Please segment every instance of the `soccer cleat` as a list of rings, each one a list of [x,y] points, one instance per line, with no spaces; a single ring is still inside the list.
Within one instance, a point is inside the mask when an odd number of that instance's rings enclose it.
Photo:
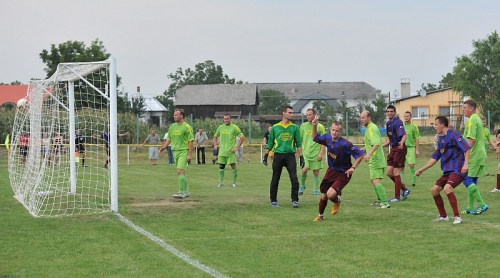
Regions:
[[[298,208],[299,206],[299,205],[298,201],[292,201],[292,204],[293,208]]]
[[[179,193],[174,194],[171,196],[177,199],[181,199],[185,198],[185,195],[184,194],[179,192]]]
[[[332,209],[331,210],[331,214],[332,216],[338,213],[339,210],[341,205],[341,201],[340,197],[338,197],[339,201],[338,203],[334,203],[334,205]]]
[[[378,208],[383,209],[385,209],[390,208],[390,204],[384,205],[386,204],[380,204],[378,207]]]
[[[413,183],[412,186],[415,187],[416,185],[417,184]]]
[[[316,222],[323,221],[324,220],[324,216],[322,215],[318,215],[318,217],[317,215],[313,221]]]
[[[408,189],[407,189],[403,191],[402,196],[402,201],[406,200],[411,191]]]
[[[277,208],[279,207],[278,202],[271,202],[271,206]]]
[[[298,193],[300,195],[302,195],[304,190],[305,190],[306,187],[305,186],[301,186]]]
[[[219,184],[217,187],[219,188],[225,186],[223,184]]]
[[[459,217],[454,217],[454,221],[453,224],[461,224],[462,222],[462,218],[458,216]]]
[[[190,193],[188,192],[186,192],[183,194],[185,198],[190,197]]]
[[[236,185],[234,184],[232,184],[232,187],[236,187]]]
[[[493,193],[499,193],[500,191],[500,189],[495,188],[489,192]]]
[[[433,221],[439,222],[440,221],[449,221],[449,220],[448,216],[445,217],[439,216]]]
[[[391,202],[398,202],[402,201],[398,198],[394,197],[388,200],[386,201]]]
[[[105,169],[108,169],[108,165],[106,163],[104,166]]]
[[[369,205],[373,206],[377,206],[376,207],[380,206],[381,202],[377,201],[374,202]]]
[[[319,194],[318,190],[313,190],[313,195],[318,195]]]
[[[488,208],[488,205],[485,204],[484,206],[480,206],[480,205],[478,206],[475,212],[477,214],[481,214],[488,210],[489,206]]]
[[[470,210],[466,208],[466,209],[463,210],[465,211],[461,211],[460,214],[471,214],[471,215],[475,214],[475,212],[472,208],[472,210]]]

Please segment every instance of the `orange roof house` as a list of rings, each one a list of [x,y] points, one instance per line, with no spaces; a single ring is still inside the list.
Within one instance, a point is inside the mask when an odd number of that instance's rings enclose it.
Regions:
[[[29,85],[0,85],[0,106],[1,108],[4,104],[11,103],[16,106],[18,100],[22,98],[27,96],[28,86]]]

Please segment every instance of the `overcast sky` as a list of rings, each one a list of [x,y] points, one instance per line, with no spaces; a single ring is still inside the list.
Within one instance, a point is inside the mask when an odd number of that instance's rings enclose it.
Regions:
[[[124,83],[119,88],[131,93],[141,86],[141,92],[152,95],[162,94],[172,81],[166,76],[178,68],[187,69],[207,60],[213,60],[229,77],[252,83],[299,82],[316,82],[320,79],[327,82],[363,81],[385,92],[397,90],[402,78],[410,78],[412,92],[418,90],[422,83],[438,83],[445,74],[452,71],[456,57],[472,53],[472,40],[484,39],[495,30],[499,31],[500,0],[480,0],[476,1],[446,0],[341,1],[327,0],[292,1],[288,0],[145,0],[141,1],[119,0],[88,0],[84,1],[64,0],[0,0],[0,82],[9,83],[16,80],[26,83],[32,78],[45,78],[44,65],[39,57],[40,51],[67,41],[80,41],[89,46],[94,39],[100,39],[106,48],[117,60],[117,71]]]

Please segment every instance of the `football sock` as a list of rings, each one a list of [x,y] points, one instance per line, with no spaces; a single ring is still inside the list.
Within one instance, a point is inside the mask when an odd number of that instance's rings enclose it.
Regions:
[[[379,184],[375,186],[377,193],[380,199],[380,202],[386,205],[388,204],[386,195],[385,188],[381,185],[383,184]]]
[[[401,177],[399,176],[394,176],[395,192],[394,194],[395,198],[400,199],[401,197],[401,188],[402,190]]]
[[[495,175],[497,176],[496,189],[499,189],[500,191],[500,174]]]
[[[439,196],[434,196],[434,201],[439,212],[440,216],[444,218],[447,217],[447,214],[445,209],[443,200],[441,196],[442,195],[437,195]]]
[[[381,199],[377,190],[376,186],[373,186],[374,189],[376,194],[377,199],[377,203],[378,201],[380,204],[381,200]]]
[[[324,199],[320,198],[319,203],[319,214],[322,215],[323,215],[326,207],[328,203],[328,199],[322,200]]]
[[[334,203],[338,203],[339,201],[338,195],[336,195],[330,200]]]
[[[318,190],[317,191],[319,190],[320,180],[319,174],[318,176],[314,176],[314,190]]]
[[[236,184],[237,176],[237,169],[232,169],[232,178],[233,184]]]
[[[473,185],[469,186],[469,190],[471,187],[476,188],[471,192],[472,194],[473,200],[477,201],[479,206],[484,206],[485,204],[484,200],[483,200],[481,195],[478,189],[476,184],[471,184]]]
[[[453,193],[455,192],[450,192],[452,193],[447,194],[448,199],[451,207],[452,207],[453,213],[455,217],[460,217],[460,213],[459,212],[457,199],[455,194]]]
[[[82,158],[82,164],[84,167],[85,163],[85,158]]]
[[[184,193],[189,193],[188,184],[187,179],[184,174],[185,183],[184,184]]]
[[[467,209],[469,210],[473,210],[474,208],[474,201],[473,192],[476,191],[477,191],[477,186],[475,184],[471,184],[467,189],[468,202]]]
[[[185,176],[184,174],[180,174],[178,177],[179,189],[179,193],[183,193],[184,192],[185,182],[186,181]]]
[[[412,184],[416,184],[416,177],[415,173],[416,171],[415,167],[411,168],[410,167],[411,172],[411,176]]]
[[[219,174],[218,172],[219,178],[219,184],[223,184],[224,176],[224,169],[219,169]]]
[[[307,173],[305,174],[301,174],[300,181],[300,185],[305,187],[306,177],[307,179]]]

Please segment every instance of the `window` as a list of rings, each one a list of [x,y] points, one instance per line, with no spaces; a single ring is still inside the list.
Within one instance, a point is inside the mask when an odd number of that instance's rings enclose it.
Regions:
[[[428,107],[412,107],[412,118],[415,119],[427,119],[428,117]]]
[[[449,117],[450,115],[450,107],[448,106],[439,106],[439,116],[444,116]]]

